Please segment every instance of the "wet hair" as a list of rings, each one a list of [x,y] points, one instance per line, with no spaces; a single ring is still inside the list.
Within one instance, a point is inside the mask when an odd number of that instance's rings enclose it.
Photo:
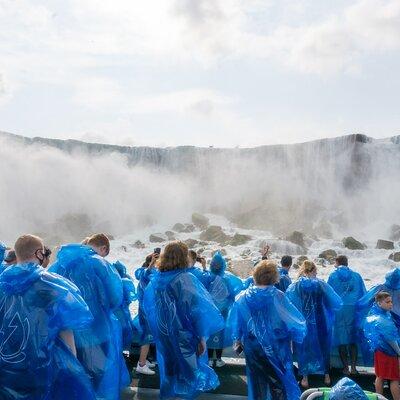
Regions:
[[[108,253],[110,250],[110,242],[108,238],[105,234],[101,233],[99,233],[91,236],[85,239],[87,245],[92,246],[99,247],[106,246]]]
[[[167,244],[161,254],[160,259],[158,266],[158,269],[162,272],[170,271],[174,270],[187,268],[188,264],[188,248],[186,244],[180,241],[174,241]]]
[[[390,297],[391,297],[390,293],[389,293],[385,291],[380,291],[375,295],[375,299],[376,303],[378,303]]]
[[[317,271],[317,267],[316,266],[312,261],[308,260],[304,260],[299,269],[299,271],[298,276],[301,277],[307,276],[309,274]]]
[[[339,265],[348,266],[348,260],[347,256],[343,255],[340,255],[336,257],[335,260],[338,266]]]
[[[43,249],[43,242],[41,238],[37,236],[29,234],[20,236],[15,243],[14,248],[16,256],[19,262],[23,262],[28,260],[35,256],[35,252],[40,249]]]
[[[253,273],[253,278],[256,285],[273,285],[279,281],[279,273],[277,268],[277,264],[273,261],[269,260],[263,260],[257,264]]]
[[[288,255],[284,255],[281,259],[281,265],[284,267],[289,267],[291,266],[293,261],[292,257]]]

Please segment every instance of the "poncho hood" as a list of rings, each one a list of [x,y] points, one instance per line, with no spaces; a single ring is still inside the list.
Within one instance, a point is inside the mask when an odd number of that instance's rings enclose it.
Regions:
[[[210,266],[210,271],[215,274],[218,275],[223,275],[226,269],[227,265],[226,266],[226,261],[222,255],[218,250],[214,255],[211,261]]]
[[[350,379],[346,377],[341,379],[332,389],[329,395],[329,400],[368,400],[368,398],[363,391],[360,386]]]
[[[79,258],[96,255],[96,252],[90,247],[86,245],[78,244],[69,244],[61,246],[61,247],[57,255],[57,259],[61,264],[65,265],[70,264],[71,260],[75,260]]]
[[[36,263],[32,262],[30,263],[26,263],[18,264],[11,266],[7,268],[1,273],[0,278],[0,288],[8,294],[22,293],[23,292],[30,288],[32,284],[38,280],[45,271],[42,267]]]
[[[315,278],[301,277],[299,280],[301,288],[306,291],[311,292],[317,290],[317,289],[320,285],[318,278]]]
[[[273,301],[273,298],[276,293],[277,289],[273,286],[269,286],[262,288],[255,286],[250,286],[245,293],[245,298],[250,308],[259,310],[260,309],[265,308],[266,301]]]
[[[395,268],[387,273],[385,276],[385,286],[386,286],[390,289],[395,290],[399,290],[400,288],[400,268]]]
[[[336,270],[339,280],[345,282],[350,280],[352,276],[351,272],[352,272],[348,266],[341,266],[336,269]]]

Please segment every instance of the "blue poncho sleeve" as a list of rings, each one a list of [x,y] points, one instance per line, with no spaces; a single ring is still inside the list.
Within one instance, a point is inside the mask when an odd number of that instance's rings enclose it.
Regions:
[[[336,385],[332,389],[329,394],[329,400],[368,400],[367,396],[358,384],[346,377],[338,381]]]

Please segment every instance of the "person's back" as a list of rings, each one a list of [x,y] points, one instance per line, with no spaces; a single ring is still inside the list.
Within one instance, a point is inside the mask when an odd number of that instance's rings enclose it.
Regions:
[[[81,328],[90,323],[93,318],[87,306],[80,295],[76,286],[59,276],[48,273],[35,262],[28,260],[9,267],[0,276],[0,398],[4,400],[17,398],[27,400],[52,399],[94,399],[94,393],[83,369],[71,352],[76,350],[67,347],[60,339],[64,332]],[[61,376],[68,376],[70,385],[65,395],[59,391]],[[18,240],[38,243],[37,254],[40,250],[40,239],[26,234]]]
[[[106,399],[114,400],[119,398],[120,389],[128,384],[129,379],[122,356],[122,344],[121,329],[118,321],[112,312],[121,304],[123,293],[122,282],[117,271],[91,248],[87,245],[73,244],[62,246],[57,256],[56,261],[48,270],[66,277],[78,286],[94,317],[93,323],[86,328],[75,331],[77,355],[82,364],[92,380],[97,396]]]

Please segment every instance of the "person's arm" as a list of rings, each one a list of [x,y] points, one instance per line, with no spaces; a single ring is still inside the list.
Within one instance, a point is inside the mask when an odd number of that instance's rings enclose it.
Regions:
[[[397,341],[388,341],[388,343],[392,349],[396,352],[397,356],[400,356],[400,348]]]
[[[76,357],[77,355],[74,337],[73,331],[69,330],[62,330],[64,331],[60,331],[59,336],[70,349],[71,351],[74,355]]]

